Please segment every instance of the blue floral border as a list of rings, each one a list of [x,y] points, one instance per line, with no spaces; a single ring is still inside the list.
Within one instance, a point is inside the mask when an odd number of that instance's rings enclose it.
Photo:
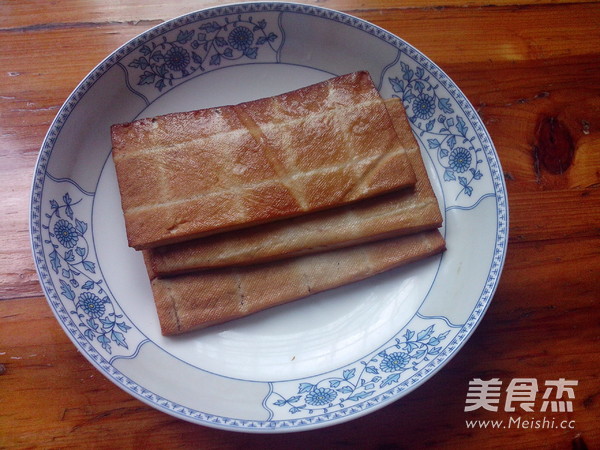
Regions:
[[[112,355],[114,346],[121,347],[125,350],[129,349],[126,334],[132,328],[123,314],[113,302],[110,293],[105,289],[103,276],[97,270],[98,263],[89,235],[88,218],[82,218],[76,211],[85,200],[93,195],[80,194],[74,199],[68,190],[58,199],[52,197],[49,201],[50,211],[44,214],[45,221],[41,225],[43,241],[49,251],[48,256],[51,270],[60,286],[60,290],[57,294],[83,334],[91,342],[98,342],[106,355]],[[91,206],[87,205],[87,210],[91,212]]]
[[[428,150],[435,153],[434,160],[437,167],[442,169],[441,179],[445,182],[457,182],[461,187],[454,201],[458,200],[461,195],[472,196],[474,191],[473,184],[484,177],[481,168],[483,151],[475,134],[470,133],[470,129],[460,113],[456,113],[451,99],[439,93],[439,85],[423,67],[400,61],[401,76],[388,77],[388,80],[394,92],[393,96],[401,99],[407,112],[409,120],[414,131],[422,140],[426,141]]]
[[[163,33],[144,42],[126,58],[120,62],[130,81],[128,85],[131,91],[145,98],[151,97],[164,92],[182,82],[199,74],[224,66],[246,62],[264,61],[264,57],[258,58],[267,52],[272,62],[277,61],[279,49],[283,40],[279,24],[272,25],[264,18],[256,18],[250,13],[246,14],[238,13],[208,18],[202,21],[188,24]],[[148,90],[148,85],[154,89]]]
[[[502,173],[490,139],[474,110],[462,93],[434,63],[411,46],[388,32],[357,18],[339,12],[306,5],[287,3],[248,3],[213,8],[190,14],[159,25],[129,42],[107,58],[83,81],[64,104],[53,123],[43,143],[36,167],[31,199],[31,224],[32,246],[36,266],[49,301],[64,326],[70,318],[56,299],[57,291],[50,283],[49,271],[42,248],[42,195],[47,167],[56,139],[76,104],[106,71],[140,46],[162,34],[183,26],[225,15],[278,11],[316,16],[345,24],[367,33],[392,45],[427,70],[446,89],[461,108],[482,145],[481,149],[490,167],[499,220],[494,254],[486,285],[470,317],[451,341],[428,360],[428,364],[408,379],[377,395],[342,408],[333,413],[324,411],[320,414],[297,419],[256,421],[213,416],[179,405],[141,387],[113,367],[89,342],[81,331],[70,329],[71,335],[89,359],[124,388],[140,398],[173,414],[191,420],[223,428],[277,430],[304,428],[350,417],[393,400],[398,394],[414,387],[428,374],[437,369],[462,345],[483,316],[498,282],[506,251],[508,216],[508,210]],[[313,394],[310,398],[313,403],[328,399],[326,390],[324,395]],[[340,381],[350,382],[351,377],[349,372],[344,372]],[[396,352],[378,355],[383,360]],[[455,167],[463,167],[464,162],[454,163]],[[311,391],[306,385],[304,395]],[[78,232],[76,227],[75,233],[86,232],[81,228]],[[270,395],[275,392],[271,383]],[[447,127],[459,125],[457,121]],[[387,366],[392,367],[394,363],[387,362]],[[475,173],[471,172],[475,181]]]

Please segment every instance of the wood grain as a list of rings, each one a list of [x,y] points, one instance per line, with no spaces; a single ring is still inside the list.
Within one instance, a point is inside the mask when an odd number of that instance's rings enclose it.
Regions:
[[[42,295],[29,249],[28,208],[31,181],[39,147],[57,111],[80,80],[113,50],[145,30],[178,15],[219,3],[211,0],[171,2],[126,0],[41,2],[28,0],[0,2],[0,162],[0,234],[2,238],[0,265],[0,448],[55,448],[81,446],[82,441],[101,448],[149,446],[207,448],[363,448],[382,449],[440,447],[449,448],[600,448],[600,359],[598,351],[600,339],[600,29],[600,1],[324,0],[307,2],[348,12],[393,32],[429,56],[455,81],[482,117],[500,156],[509,196],[510,218],[510,245],[503,275],[492,304],[475,334],[456,357],[423,386],[398,402],[357,420],[322,430],[288,435],[264,436],[227,432],[190,424],[152,409],[112,384],[78,352],[53,316]],[[537,378],[540,382],[561,377],[578,380],[572,413],[560,413],[556,418],[574,420],[575,429],[501,429],[467,428],[466,419],[509,420],[508,412],[463,412],[469,379],[478,378]],[[551,133],[540,139],[540,124],[552,122],[572,140],[572,162],[559,172],[541,156],[544,146],[562,145],[561,135]]]
[[[4,7],[5,13],[0,19],[0,30],[7,29],[31,30],[71,25],[78,26],[82,24],[105,23],[135,24],[144,21],[163,21],[198,10],[223,4],[216,0],[183,0],[172,4],[159,0],[149,0],[142,2],[135,0],[111,0],[100,2],[92,2],[83,6],[81,0],[63,0],[40,10],[39,2],[35,0],[25,0],[18,3],[13,2]],[[437,8],[464,7],[476,8],[493,5],[522,6],[579,3],[596,3],[592,0],[498,0],[494,2],[487,0],[369,0],[365,1],[347,0],[320,0],[303,2],[323,7],[353,13],[368,10],[377,11],[380,16],[389,9],[418,9],[429,10]],[[238,3],[248,2],[253,0],[242,0]]]

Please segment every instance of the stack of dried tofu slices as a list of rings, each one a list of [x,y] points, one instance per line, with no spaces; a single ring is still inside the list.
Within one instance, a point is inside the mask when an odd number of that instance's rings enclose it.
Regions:
[[[356,72],[277,96],[239,104],[163,116],[112,126],[113,156],[116,168],[129,245],[143,251],[163,334],[172,335],[221,323],[354,281],[443,251],[446,245],[438,230],[443,219],[400,100],[382,100],[367,72]]]

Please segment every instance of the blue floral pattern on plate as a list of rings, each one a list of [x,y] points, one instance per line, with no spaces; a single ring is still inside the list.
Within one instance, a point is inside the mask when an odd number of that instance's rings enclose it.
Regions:
[[[240,14],[235,17],[227,16],[209,21],[193,27],[179,29],[169,37],[165,35],[143,44],[138,50],[138,56],[126,66],[139,72],[137,85],[153,85],[160,93],[167,87],[172,87],[175,81],[191,76],[197,71],[204,72],[209,67],[219,66],[225,61],[232,62],[242,59],[256,60],[260,47],[266,47],[275,52],[275,45],[279,36],[275,32],[267,30],[267,22],[264,18],[256,20],[251,16],[244,16]]]
[[[406,379],[411,375],[417,372],[435,356],[439,354],[443,347],[439,345],[450,335],[451,329],[443,324],[446,330],[440,333],[434,333],[435,324],[416,332],[406,327],[402,338],[397,338],[388,346],[377,353],[369,359],[360,361],[360,365],[344,368],[339,373],[329,374],[315,382],[300,382],[295,395],[287,397],[275,391],[271,394],[271,398],[278,398],[271,404],[277,407],[287,407],[290,414],[306,413],[310,415],[317,413],[328,413],[344,408],[348,405],[353,405],[366,399],[375,396]]]
[[[456,114],[449,97],[438,95],[439,85],[419,64],[414,69],[405,62],[400,62],[402,77],[390,77],[389,82],[396,96],[402,100],[412,125],[419,136],[426,138],[427,146],[430,151],[435,152],[436,162],[443,170],[443,181],[448,182],[458,182],[461,187],[457,197],[463,194],[472,196],[474,190],[472,184],[483,177],[480,166],[483,162],[482,157],[482,149],[478,144],[476,135],[471,133],[462,114]]]
[[[46,222],[42,227],[47,237],[44,241],[48,248],[48,256],[52,270],[57,277],[60,287],[60,295],[72,305],[70,312],[86,338],[92,342],[97,341],[105,352],[112,355],[112,344],[128,349],[127,341],[124,334],[131,328],[115,309],[112,302],[104,288],[104,281],[96,271],[97,264],[90,251],[91,245],[88,239],[88,223],[75,217],[74,209],[82,200],[73,200],[68,192],[62,196],[61,202],[54,199],[50,200],[50,212],[45,214]]]

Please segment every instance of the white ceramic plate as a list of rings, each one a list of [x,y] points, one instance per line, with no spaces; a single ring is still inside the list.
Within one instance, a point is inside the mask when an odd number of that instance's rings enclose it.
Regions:
[[[43,143],[34,176],[31,201],[31,237],[36,265],[51,308],[76,347],[108,378],[134,396],[160,410],[192,422],[232,430],[264,432],[296,431],[330,425],[361,416],[392,402],[423,383],[459,350],[481,319],[488,306],[500,276],[507,244],[507,201],[501,168],[491,141],[478,115],[456,85],[429,59],[396,36],[355,17],[318,7],[284,3],[250,3],[212,8],[186,15],[155,27],[124,45],[98,65],[78,86],[60,110]],[[239,102],[275,94],[356,70],[369,70],[383,96],[403,99],[442,209],[448,250],[441,256],[220,326],[174,338],[162,337],[141,255],[127,247],[111,152],[109,125],[153,115]]]

